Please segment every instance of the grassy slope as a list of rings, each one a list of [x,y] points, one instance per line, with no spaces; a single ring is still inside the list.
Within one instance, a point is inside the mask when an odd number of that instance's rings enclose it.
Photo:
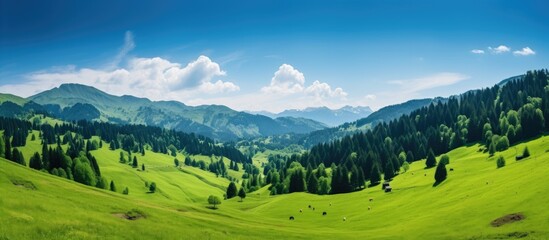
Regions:
[[[27,100],[18,96],[10,94],[0,93],[0,103],[7,102],[5,101],[10,101],[18,105],[22,106],[29,101],[27,101]]]
[[[0,218],[0,239],[41,238],[161,238],[239,239],[262,238],[371,238],[392,239],[396,238],[455,239],[491,239],[504,237],[513,232],[526,232],[531,239],[549,239],[549,212],[546,207],[549,194],[549,178],[546,173],[549,168],[549,136],[531,140],[528,144],[532,156],[519,162],[514,161],[516,149],[521,152],[525,144],[519,144],[502,153],[507,158],[507,167],[496,169],[495,158],[478,152],[479,145],[459,148],[449,153],[451,163],[446,167],[454,168],[447,180],[437,187],[432,187],[434,168],[425,170],[423,161],[413,163],[410,170],[394,179],[392,193],[383,193],[378,186],[349,194],[322,196],[301,193],[269,197],[266,187],[250,194],[242,203],[235,199],[223,201],[219,209],[214,211],[206,208],[206,197],[211,194],[222,195],[223,191],[215,185],[227,186],[226,180],[194,168],[186,168],[191,174],[179,171],[172,167],[174,157],[147,152],[145,157],[138,156],[139,161],[145,163],[148,171],[142,172],[117,162],[119,153],[101,149],[94,153],[100,164],[104,176],[109,180],[114,179],[120,192],[124,186],[130,186],[129,196],[88,187],[0,160],[0,216],[10,216]],[[519,211],[527,215],[525,220],[495,228],[490,226],[491,221],[501,216]],[[147,213],[149,218],[130,221],[117,218],[111,213],[127,211],[135,207]],[[30,190],[11,184],[10,178],[31,180],[39,190]],[[160,191],[154,194],[147,194],[142,179],[156,182]],[[36,149],[31,141],[23,150],[28,160],[27,149]],[[290,215],[295,216],[295,221],[287,220]],[[321,216],[322,211],[326,211],[328,216]],[[314,206],[316,211],[309,209],[308,205]]]

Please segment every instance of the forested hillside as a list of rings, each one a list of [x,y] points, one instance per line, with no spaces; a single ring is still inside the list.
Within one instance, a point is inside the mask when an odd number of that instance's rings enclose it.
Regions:
[[[505,150],[511,145],[539,135],[549,127],[549,91],[547,70],[529,71],[523,78],[516,78],[503,85],[469,92],[451,98],[446,102],[433,103],[387,123],[381,123],[371,130],[328,143],[316,145],[307,153],[290,157],[271,156],[265,169],[266,181],[274,186],[271,191],[274,194],[302,191],[325,194],[348,192],[363,188],[366,184],[377,185],[382,179],[389,181],[411,162],[421,159],[427,158],[426,169],[437,166],[435,156],[470,143],[480,142],[485,146],[483,151],[490,155]],[[331,175],[325,170],[331,166]]]
[[[251,164],[251,159],[246,157],[234,147],[217,143],[206,137],[153,127],[149,127],[141,125],[128,125],[122,126],[114,124],[82,121],[71,123],[40,124],[42,116],[37,115],[32,122],[18,119],[0,117],[0,129],[3,133],[0,139],[0,155],[7,159],[21,164],[35,169],[44,171],[88,185],[104,188],[107,183],[103,181],[101,174],[101,167],[91,151],[103,148],[103,142],[109,143],[108,147],[112,150],[121,149],[128,154],[121,153],[119,162],[131,165],[135,168],[139,167],[146,168],[138,164],[138,157],[145,156],[145,149],[157,153],[170,154],[175,157],[178,152],[183,152],[187,155],[219,156],[229,158],[231,167],[234,163]],[[31,141],[41,141],[42,148],[40,152],[36,151],[32,156],[24,156],[17,147],[24,147],[27,143],[28,136],[32,131]],[[213,163],[209,170],[226,176],[226,169],[223,162],[221,171],[213,167]],[[190,158],[186,158],[185,164],[192,165]],[[202,169],[206,171],[206,164],[202,164]],[[93,135],[100,139],[92,139]],[[198,162],[193,165],[199,167]]]

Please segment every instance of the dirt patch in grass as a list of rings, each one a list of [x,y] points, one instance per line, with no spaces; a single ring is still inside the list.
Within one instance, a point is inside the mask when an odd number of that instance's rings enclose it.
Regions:
[[[530,233],[535,233],[533,232],[508,232],[510,233],[493,234],[476,236],[468,238],[470,240],[475,240],[494,239],[518,239],[528,237]]]
[[[113,213],[114,216],[124,219],[129,220],[137,220],[141,218],[146,218],[146,215],[141,211],[137,209],[133,209],[129,211],[124,213]]]
[[[19,179],[10,179],[11,182],[16,186],[17,186],[32,190],[36,190],[37,188],[31,181]]]
[[[512,213],[514,214],[509,214],[502,217],[496,219],[491,222],[491,226],[495,227],[499,227],[505,224],[523,220],[524,218],[525,220],[525,215],[521,213]]]

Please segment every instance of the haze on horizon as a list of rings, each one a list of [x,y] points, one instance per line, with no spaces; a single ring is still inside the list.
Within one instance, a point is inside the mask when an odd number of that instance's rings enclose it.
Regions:
[[[99,1],[92,3],[53,1],[30,4],[12,1],[0,3],[0,92],[26,97],[65,83],[78,83],[92,86],[115,95],[131,95],[158,100],[177,100],[189,105],[218,104],[241,110],[280,112],[286,109],[302,109],[308,107],[370,106],[374,110],[411,99],[453,95],[472,89],[492,86],[503,79],[533,69],[547,68],[548,15],[543,11],[549,6],[543,1],[500,2],[496,1],[462,1],[453,3],[436,1],[394,1],[389,4],[372,1],[315,1],[236,2],[231,4],[225,1],[144,3]]]

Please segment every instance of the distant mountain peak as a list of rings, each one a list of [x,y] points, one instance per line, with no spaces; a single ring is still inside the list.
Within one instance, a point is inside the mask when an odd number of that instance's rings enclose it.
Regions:
[[[255,112],[273,118],[282,117],[286,117],[305,118],[312,119],[316,121],[321,122],[329,126],[336,126],[348,122],[352,122],[362,118],[366,117],[373,112],[370,107],[364,106],[358,106],[354,107],[348,105],[338,109],[331,109],[327,106],[313,107],[308,107],[304,109],[289,109],[281,112],[277,114],[266,112]]]

